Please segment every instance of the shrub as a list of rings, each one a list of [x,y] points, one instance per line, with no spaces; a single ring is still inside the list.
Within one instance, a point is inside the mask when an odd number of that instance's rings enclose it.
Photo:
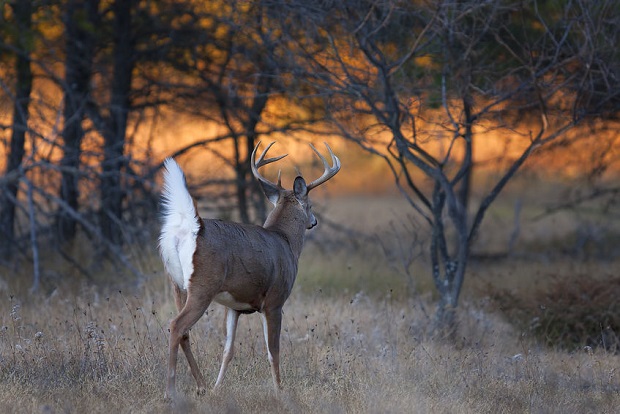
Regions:
[[[512,323],[525,332],[529,332],[538,340],[551,347],[573,350],[587,346],[601,347],[616,354],[620,349],[620,278],[611,278],[603,280],[594,280],[591,276],[582,275],[581,277],[564,280],[556,278],[546,287],[540,288],[529,295],[518,295],[505,290],[492,292],[490,296]]]

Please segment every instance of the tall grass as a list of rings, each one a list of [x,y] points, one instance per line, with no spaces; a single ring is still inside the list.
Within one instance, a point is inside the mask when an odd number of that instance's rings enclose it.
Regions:
[[[419,305],[386,294],[382,297],[352,292],[339,294],[296,290],[285,308],[282,341],[282,368],[285,391],[278,399],[273,392],[259,319],[252,315],[241,318],[237,340],[237,352],[221,391],[200,397],[195,395],[195,384],[183,357],[179,363],[178,386],[180,399],[173,408],[163,401],[167,354],[167,323],[175,313],[171,298],[165,294],[160,274],[137,291],[129,292],[84,288],[75,295],[58,290],[52,296],[11,296],[5,293],[0,306],[0,412],[170,412],[174,410],[194,412],[474,412],[613,412],[620,404],[620,383],[617,372],[620,357],[598,350],[568,353],[547,350],[519,336],[508,323],[476,306],[466,304],[461,313],[459,344],[436,342],[423,337],[426,319]],[[202,371],[213,384],[217,373],[224,339],[222,309],[214,305],[191,332],[193,346]]]
[[[459,315],[458,341],[451,344],[425,337],[433,308],[432,291],[426,262],[419,258],[407,269],[379,247],[385,238],[379,229],[402,227],[388,225],[393,218],[379,204],[367,203],[355,211],[355,200],[343,200],[329,208],[330,217],[344,224],[345,218],[361,224],[357,233],[328,234],[327,228],[311,235],[301,263],[297,284],[284,310],[281,357],[284,392],[278,397],[274,394],[259,317],[252,315],[241,317],[236,343],[236,353],[221,390],[197,397],[194,382],[183,356],[179,358],[177,381],[178,399],[173,407],[163,400],[168,349],[168,323],[176,313],[168,283],[153,249],[140,253],[142,270],[151,276],[138,285],[116,276],[103,283],[71,283],[69,273],[60,268],[47,268],[40,294],[28,294],[27,267],[20,271],[6,270],[0,278],[0,413],[199,412],[362,413],[615,413],[620,405],[620,356],[603,348],[588,347],[567,351],[544,345],[493,304],[488,284],[528,298],[558,276],[613,275],[618,261],[582,261],[549,255],[533,261],[530,256],[484,262],[471,261]],[[191,341],[198,363],[208,382],[213,386],[218,371],[224,344],[223,309],[215,304],[191,331]],[[387,208],[399,211],[403,205],[390,202]]]

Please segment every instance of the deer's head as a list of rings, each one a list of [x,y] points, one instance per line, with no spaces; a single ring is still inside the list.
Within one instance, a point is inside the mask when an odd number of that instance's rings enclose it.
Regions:
[[[310,229],[317,224],[316,218],[312,212],[310,200],[308,194],[312,189],[324,183],[333,177],[341,168],[340,160],[333,153],[329,145],[325,144],[331,157],[332,167],[311,143],[310,145],[312,149],[322,161],[324,166],[324,172],[322,176],[308,184],[301,175],[295,178],[292,190],[287,190],[281,186],[280,171],[278,175],[278,182],[274,183],[263,177],[258,171],[260,167],[284,158],[288,154],[265,159],[265,155],[275,142],[270,143],[256,161],[256,153],[260,144],[260,141],[254,149],[251,156],[251,166],[253,174],[259,182],[266,196],[274,206],[265,223],[265,228],[277,220],[281,220],[289,222],[303,220],[305,229]]]

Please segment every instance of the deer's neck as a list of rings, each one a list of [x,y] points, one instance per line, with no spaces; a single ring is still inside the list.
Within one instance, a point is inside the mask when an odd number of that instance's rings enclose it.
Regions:
[[[303,247],[307,219],[302,211],[291,209],[275,208],[269,215],[266,220],[263,227],[268,230],[276,232],[285,238],[290,246],[296,260],[299,258]]]

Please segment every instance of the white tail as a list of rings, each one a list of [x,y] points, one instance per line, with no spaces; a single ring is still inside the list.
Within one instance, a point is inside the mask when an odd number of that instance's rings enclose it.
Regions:
[[[274,206],[262,227],[218,220],[204,220],[198,217],[196,206],[187,189],[183,173],[177,163],[169,158],[165,163],[163,205],[163,222],[160,240],[160,252],[166,269],[172,280],[179,315],[170,323],[170,344],[166,396],[174,397],[178,346],[183,349],[198,386],[198,394],[204,393],[206,384],[192,353],[189,340],[189,331],[204,313],[213,300],[227,307],[226,327],[227,333],[223,359],[215,387],[220,387],[234,351],[234,341],[239,314],[261,312],[269,362],[276,391],[280,388],[279,357],[279,343],[283,305],[289,296],[297,274],[298,260],[302,250],[305,230],[317,224],[308,197],[308,192],[333,177],[340,170],[340,161],[326,144],[331,157],[332,165],[312,146],[326,168],[321,177],[307,185],[302,177],[296,177],[292,190],[283,189],[279,179],[277,185],[264,178],[257,169],[285,157],[264,158],[273,143],[264,150],[256,162],[258,143],[251,156],[251,167],[265,194]]]
[[[192,198],[186,187],[184,174],[178,164],[172,158],[165,159],[164,185],[162,197],[163,217],[163,224],[160,237],[160,251],[165,268],[176,284],[186,290],[193,270],[193,262],[192,257],[196,247],[196,236],[200,227],[199,218]]]

